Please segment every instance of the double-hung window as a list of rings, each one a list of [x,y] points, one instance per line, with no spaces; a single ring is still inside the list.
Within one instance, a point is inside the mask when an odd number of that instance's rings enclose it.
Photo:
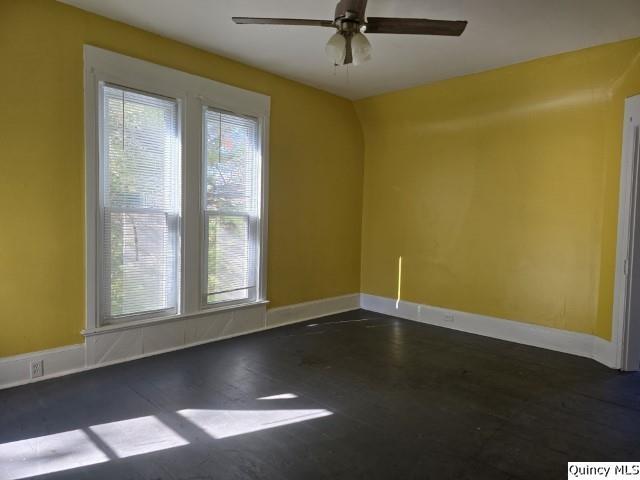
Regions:
[[[179,144],[179,105],[178,100],[135,91],[111,84],[101,83],[99,92],[102,100],[101,131],[101,160],[100,251],[100,318],[103,323],[135,317],[178,314],[179,309],[180,274],[181,158]]]
[[[204,203],[205,258],[206,270],[204,301],[205,305],[245,300],[254,300],[256,296],[257,270],[256,255],[259,219],[259,172],[257,166],[258,119],[209,108],[203,110],[205,147],[204,158],[205,182],[203,195]]]
[[[87,211],[87,326],[89,330],[115,324],[205,314],[219,307],[229,308],[263,301],[265,293],[263,274],[266,213],[264,198],[266,143],[269,113],[269,97],[92,47],[85,47],[85,94],[87,169],[86,179]]]

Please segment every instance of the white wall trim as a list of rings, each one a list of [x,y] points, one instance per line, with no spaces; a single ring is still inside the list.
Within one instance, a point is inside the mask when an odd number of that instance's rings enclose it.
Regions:
[[[85,364],[85,344],[77,344],[68,346],[40,351],[8,357],[0,358],[0,389],[7,388],[44,379],[56,377],[76,372],[82,370]],[[44,360],[44,376],[32,379],[30,375],[30,368],[32,361]]]
[[[11,387],[114,364],[124,362],[242,335],[266,330],[266,302],[238,308],[214,311],[206,315],[190,316],[171,319],[160,323],[146,323],[121,329],[108,329],[93,332],[86,336],[84,344],[74,345],[48,350],[34,352],[0,359],[0,389]],[[44,360],[44,376],[31,379],[31,363],[38,360]]]
[[[585,357],[591,358],[612,368],[619,368],[614,344],[598,337],[583,333],[573,332],[520,322],[425,305],[383,297],[366,294],[362,294],[360,304],[363,309],[394,316],[414,321],[489,337]]]
[[[634,157],[634,131],[640,123],[640,95],[626,99],[623,121],[622,157],[621,157],[616,258],[612,327],[612,334],[616,349],[615,355],[618,363],[624,370],[637,370],[640,356],[632,345],[637,345],[639,340],[632,334],[640,335],[640,328],[637,316],[631,315],[631,307],[636,305],[630,301],[632,297],[633,275],[638,267],[639,262],[636,251],[639,240],[637,231],[640,226],[636,225],[638,213],[638,168],[637,161]]]
[[[312,301],[270,309],[267,313],[267,326],[270,328],[299,322],[334,314],[354,310],[360,308],[360,293],[351,294]]]
[[[13,356],[0,359],[0,389],[8,388],[101,367],[129,361],[266,330],[288,324],[359,308],[360,294],[351,294],[272,309],[266,312],[267,302],[214,311],[204,314],[166,319],[162,322],[145,323],[123,326],[127,328],[109,328],[91,331],[85,338],[85,343]],[[30,375],[31,361],[44,360],[44,376],[32,379]]]
[[[388,298],[366,294],[350,294],[266,310],[266,302],[242,308],[212,312],[211,315],[180,318],[162,323],[145,324],[123,330],[96,332],[86,338],[86,343],[14,356],[0,359],[0,389],[7,388],[128,361],[248,334],[360,308],[414,321],[522,344],[543,348],[593,359],[611,368],[620,368],[618,350],[613,342],[591,335],[425,305],[404,301]],[[44,377],[30,379],[31,361],[44,359]]]

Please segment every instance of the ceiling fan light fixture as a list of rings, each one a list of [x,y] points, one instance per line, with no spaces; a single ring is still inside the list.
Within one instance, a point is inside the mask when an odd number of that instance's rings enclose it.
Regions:
[[[351,41],[352,49],[353,60],[353,64],[357,66],[371,59],[371,45],[367,38],[362,33],[358,32],[353,37]]]
[[[273,25],[290,25],[335,28],[337,32],[329,40],[325,48],[326,54],[335,66],[352,64],[359,65],[371,59],[371,45],[363,33],[370,34],[404,34],[419,35],[460,36],[464,31],[468,22],[461,20],[438,20],[422,18],[370,17],[365,14],[368,0],[339,0],[335,10],[334,20],[282,18],[232,17],[233,22],[238,24]]]
[[[331,36],[325,47],[325,52],[328,58],[332,61],[334,65],[343,65],[346,55],[346,40],[344,36],[339,32]]]

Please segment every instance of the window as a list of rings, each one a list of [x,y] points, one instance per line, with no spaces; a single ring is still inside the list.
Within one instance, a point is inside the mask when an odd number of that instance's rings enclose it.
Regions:
[[[101,134],[102,154],[102,207],[101,320],[106,321],[132,316],[155,314],[176,314],[178,310],[181,194],[180,196],[180,158],[178,128],[178,104],[176,100],[133,91],[113,85],[102,83],[100,89],[102,100]]]
[[[240,116],[208,108],[204,110],[205,140],[205,177],[204,206],[206,259],[205,304],[256,299],[256,244],[258,221],[258,172],[256,167],[257,121],[253,118]]]
[[[213,310],[264,301],[266,288],[263,276],[266,211],[264,196],[266,146],[269,114],[269,97],[89,46],[85,46],[85,100],[87,264],[87,331],[134,321],[144,323],[198,314],[204,315]]]

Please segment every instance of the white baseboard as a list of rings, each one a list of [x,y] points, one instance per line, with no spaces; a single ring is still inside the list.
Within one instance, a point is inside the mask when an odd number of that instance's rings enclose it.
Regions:
[[[596,336],[508,320],[425,305],[366,294],[361,294],[361,308],[419,322],[494,338],[571,354],[591,358],[612,368],[619,368],[614,344]]]
[[[252,333],[287,324],[359,308],[360,294],[351,294],[272,309],[267,312],[266,303],[215,312],[201,316],[172,319],[157,323],[129,326],[123,329],[106,329],[102,331],[93,331],[86,334],[85,343],[4,358],[0,358],[0,389],[21,385],[69,374],[124,362]],[[43,359],[44,376],[31,379],[31,362]]]
[[[275,308],[268,310],[267,315],[267,327],[271,328],[321,317],[353,310],[360,308],[360,294],[352,294],[318,300]]]
[[[43,380],[63,375],[137,359],[263,330],[266,328],[266,303],[261,303],[240,308],[215,311],[199,316],[186,317],[119,329],[108,328],[103,331],[93,331],[85,335],[85,343],[10,357],[0,359],[0,389]],[[44,375],[36,378],[31,378],[31,363],[42,359]]]
[[[241,309],[213,312],[209,315],[189,318],[88,335],[84,344],[74,345],[4,358],[0,358],[0,389],[6,388],[159,354],[325,316],[361,308],[419,322],[594,359],[611,368],[621,368],[615,344],[595,336],[430,306],[366,294],[351,294],[266,310],[266,305],[262,304]],[[31,363],[38,360],[44,361],[44,376],[31,379]]]
[[[19,385],[33,381],[37,381],[46,378],[52,378],[81,370],[85,364],[85,348],[84,344],[77,344],[68,346],[19,355],[10,357],[0,358],[0,389]],[[32,362],[42,360],[44,368],[42,377],[31,379],[31,366]]]
[[[612,341],[608,341],[597,336],[593,336],[593,350],[591,358],[611,368],[616,369],[622,368],[622,363],[619,357],[619,350],[616,344]]]

